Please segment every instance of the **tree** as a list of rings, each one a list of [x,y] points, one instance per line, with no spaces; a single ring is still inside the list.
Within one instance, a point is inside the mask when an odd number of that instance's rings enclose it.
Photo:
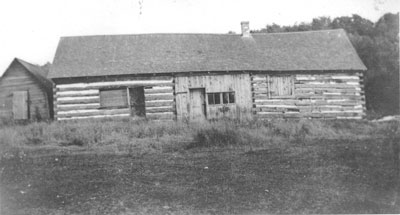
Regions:
[[[318,18],[314,18],[312,21],[311,26],[312,30],[322,30],[331,29],[331,25],[332,21],[331,21],[330,17],[320,17]]]

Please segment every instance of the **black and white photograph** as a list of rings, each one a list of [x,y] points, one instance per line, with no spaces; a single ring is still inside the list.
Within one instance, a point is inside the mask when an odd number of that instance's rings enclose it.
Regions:
[[[400,139],[399,0],[34,0],[0,1],[0,215],[78,215],[189,214],[400,214]]]

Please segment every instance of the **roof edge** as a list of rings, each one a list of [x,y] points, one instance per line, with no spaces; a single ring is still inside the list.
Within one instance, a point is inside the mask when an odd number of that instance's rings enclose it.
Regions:
[[[29,68],[28,68],[26,64],[27,64],[30,66],[36,67],[37,69],[42,70],[41,66],[33,64],[23,60],[16,57],[13,62],[15,61],[22,65],[32,76],[44,86],[47,88],[52,88],[53,83],[50,78],[45,77],[42,75],[34,71],[33,71]]]

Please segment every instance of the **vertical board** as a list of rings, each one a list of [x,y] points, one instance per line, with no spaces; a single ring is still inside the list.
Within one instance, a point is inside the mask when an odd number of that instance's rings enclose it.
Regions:
[[[268,90],[269,88],[269,94],[271,98],[278,98],[282,96],[289,96],[293,95],[294,91],[294,83],[293,79],[294,79],[293,75],[286,75],[274,76],[268,75],[269,85]]]
[[[204,94],[205,90],[203,89],[190,89],[190,94],[189,98],[190,108],[189,112],[191,121],[192,120],[201,120],[205,119],[205,92]]]
[[[206,115],[208,119],[220,118],[225,117],[241,119],[251,117],[252,101],[250,79],[249,74],[228,74],[226,75],[208,75],[178,76],[175,80],[176,108],[178,120],[188,119],[191,101],[189,97],[190,89],[201,88],[205,88],[205,94],[210,93],[235,92],[235,103],[231,104],[209,105],[206,97]]]
[[[17,92],[13,92],[13,101],[12,99],[13,105],[13,118],[16,119],[29,119],[29,114],[28,109],[29,111],[28,104],[28,92],[26,91],[15,91]]]

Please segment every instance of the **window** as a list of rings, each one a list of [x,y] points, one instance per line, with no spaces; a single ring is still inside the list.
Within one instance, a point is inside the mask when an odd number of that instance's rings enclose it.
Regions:
[[[222,92],[220,93],[209,93],[207,94],[208,98],[208,104],[211,105],[224,104],[228,104],[235,103],[235,93],[233,92]]]
[[[269,97],[272,98],[279,98],[290,97],[294,96],[294,79],[292,75],[274,75],[272,76],[267,76],[267,80],[269,92]]]
[[[124,88],[122,89],[114,89],[100,90],[100,104],[101,108],[127,108],[128,106],[127,91],[128,90]]]

